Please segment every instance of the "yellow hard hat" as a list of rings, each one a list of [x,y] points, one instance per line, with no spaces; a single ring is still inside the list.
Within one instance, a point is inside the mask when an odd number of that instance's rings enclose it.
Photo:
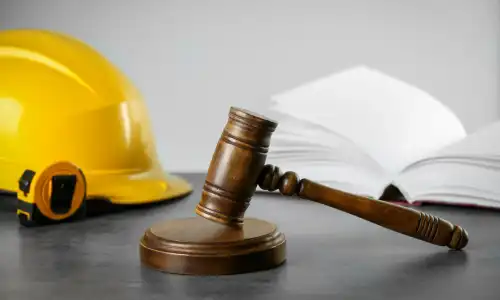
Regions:
[[[115,67],[95,50],[77,39],[63,34],[45,30],[22,29],[0,31],[0,190],[18,193],[22,175],[25,182],[27,173],[40,174],[47,169],[54,170],[64,162],[79,169],[82,173],[86,199],[104,198],[115,204],[139,204],[166,200],[186,195],[192,191],[192,187],[184,178],[171,175],[163,169],[159,161],[146,107],[140,94],[131,82]],[[53,219],[63,219],[74,214],[78,207],[59,213],[47,203],[39,204],[36,196],[34,200],[28,200],[21,204],[17,214],[29,219],[42,207],[46,209],[39,215]]]

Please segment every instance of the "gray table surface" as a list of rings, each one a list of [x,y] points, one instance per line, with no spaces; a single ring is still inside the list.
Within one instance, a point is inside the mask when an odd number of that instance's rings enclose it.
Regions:
[[[470,234],[470,243],[464,252],[456,252],[422,242],[387,230],[342,212],[308,201],[271,195],[256,195],[246,215],[275,222],[287,236],[287,262],[279,268],[254,273],[215,277],[204,277],[164,274],[141,266],[138,254],[138,241],[145,229],[154,223],[167,219],[193,216],[195,206],[199,199],[204,175],[187,174],[183,175],[194,184],[194,191],[189,197],[157,206],[96,215],[79,222],[31,229],[20,227],[15,216],[15,200],[10,198],[0,198],[0,299],[51,299],[309,299],[500,299],[500,212],[475,209],[430,206],[419,208],[464,226]]]

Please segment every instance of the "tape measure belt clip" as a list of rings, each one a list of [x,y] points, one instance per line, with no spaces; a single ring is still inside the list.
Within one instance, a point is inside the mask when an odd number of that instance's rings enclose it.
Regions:
[[[75,175],[71,174],[72,175],[56,175],[52,176],[51,180],[52,186],[51,191],[50,202],[51,210],[55,213],[60,214],[64,214],[70,211],[74,195],[77,178]]]
[[[25,170],[20,178],[18,182],[18,189],[24,193],[24,196],[27,196],[29,194],[31,186],[31,184],[36,173],[34,171],[30,170]]]

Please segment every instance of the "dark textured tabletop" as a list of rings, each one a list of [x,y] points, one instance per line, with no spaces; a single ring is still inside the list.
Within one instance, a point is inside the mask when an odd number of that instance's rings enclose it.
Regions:
[[[277,196],[255,196],[246,215],[275,222],[287,237],[287,262],[279,268],[255,273],[215,277],[202,277],[166,274],[141,267],[138,254],[138,241],[146,228],[156,222],[168,219],[192,216],[200,195],[204,175],[185,175],[194,185],[194,191],[189,197],[160,205],[98,214],[80,222],[37,228],[21,228],[17,221],[14,198],[0,198],[0,299],[54,300],[59,299],[228,299],[374,299],[500,299],[500,212],[475,209],[429,206],[418,208],[464,226],[469,231],[470,243],[463,252],[455,252],[395,233],[334,209],[308,201]]]

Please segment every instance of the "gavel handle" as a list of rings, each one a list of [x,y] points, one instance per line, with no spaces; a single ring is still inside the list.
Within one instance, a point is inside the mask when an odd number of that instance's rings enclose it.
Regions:
[[[261,172],[258,184],[261,189],[269,191],[279,190],[283,195],[290,196],[296,195],[301,198],[323,204],[361,218],[365,220],[391,230],[435,245],[445,246],[458,251],[468,244],[468,235],[465,229],[433,215],[405,207],[378,200],[355,195],[328,187],[307,179],[300,179],[295,172],[288,172],[281,174],[279,168],[271,165],[266,165]]]

